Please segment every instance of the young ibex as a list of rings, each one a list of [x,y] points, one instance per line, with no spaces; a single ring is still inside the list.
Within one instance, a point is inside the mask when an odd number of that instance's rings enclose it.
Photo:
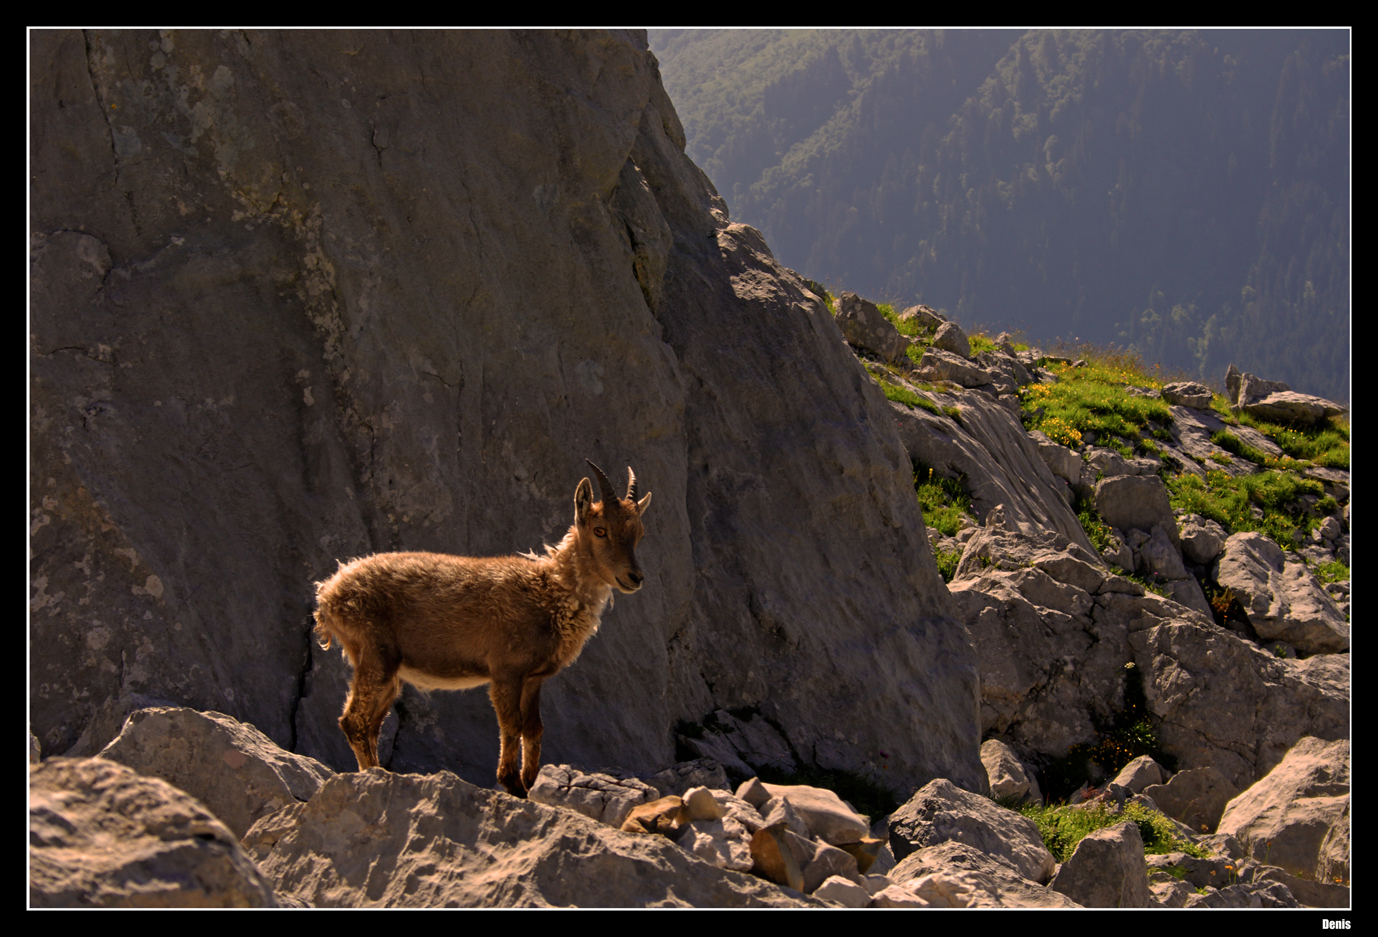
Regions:
[[[583,478],[575,490],[575,522],[558,546],[546,546],[546,554],[475,558],[429,553],[385,553],[352,561],[317,586],[316,635],[325,650],[337,638],[355,671],[340,723],[362,770],[378,765],[377,744],[381,726],[404,681],[423,689],[467,689],[487,683],[500,728],[498,779],[510,794],[524,798],[538,772],[543,726],[538,712],[541,683],[574,661],[596,631],[614,588],[628,594],[638,591],[644,579],[634,551],[644,532],[642,518],[652,498],[649,492],[638,502],[635,477],[630,468],[627,498],[619,500],[605,474],[592,463],[603,498],[594,503],[589,478]],[[519,738],[523,757],[520,774],[517,768]]]

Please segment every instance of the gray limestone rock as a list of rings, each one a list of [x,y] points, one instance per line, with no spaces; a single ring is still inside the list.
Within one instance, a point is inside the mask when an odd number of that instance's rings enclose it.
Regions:
[[[1112,527],[1127,531],[1135,529],[1150,532],[1156,524],[1163,527],[1174,547],[1178,547],[1177,539],[1177,527],[1165,485],[1158,476],[1126,476],[1106,478],[1095,485],[1095,506],[1104,522]]]
[[[583,772],[568,765],[542,765],[535,782],[527,794],[533,802],[575,810],[592,819],[619,829],[634,808],[642,804],[658,799],[659,792],[649,785],[634,778],[619,779],[607,774]]]
[[[1228,537],[1224,529],[1219,523],[1196,514],[1186,514],[1180,518],[1178,527],[1183,557],[1194,564],[1205,565],[1212,563],[1220,554]]]
[[[1245,404],[1241,408],[1250,415],[1260,419],[1282,423],[1308,425],[1323,421],[1331,416],[1338,416],[1348,412],[1346,408],[1326,399],[1289,391],[1271,393]]]
[[[890,816],[889,839],[896,858],[902,863],[910,853],[950,841],[957,841],[985,853],[1009,861],[1022,877],[1044,884],[1053,875],[1055,863],[1039,836],[1036,824],[1016,812],[1000,807],[986,797],[959,789],[946,779],[937,779],[921,789],[904,805]]]
[[[892,403],[890,412],[908,455],[948,478],[964,478],[972,499],[972,510],[983,522],[997,505],[1005,505],[1005,520],[1030,537],[1049,530],[1079,545],[1094,557],[1094,549],[1069,505],[1067,482],[1051,473],[1036,445],[1014,415],[987,396],[976,392],[963,391],[944,396],[954,400],[962,415],[960,424],[920,409],[911,409]]]
[[[850,292],[844,292],[839,296],[837,321],[847,342],[852,345],[875,354],[888,361],[897,362],[907,360],[905,353],[909,343],[884,316],[874,304]]]
[[[1137,571],[1160,579],[1175,580],[1185,579],[1187,575],[1180,551],[1169,538],[1162,525],[1156,524],[1152,528],[1150,538],[1142,543],[1137,550]]]
[[[1163,770],[1151,756],[1143,755],[1133,759],[1118,773],[1111,783],[1122,786],[1135,793],[1143,793],[1148,786],[1160,784],[1163,779]]]
[[[1274,393],[1291,392],[1290,386],[1284,382],[1263,380],[1245,371],[1240,377],[1238,394],[1232,399],[1236,407],[1243,408]]]
[[[101,758],[77,759],[56,756],[30,768],[29,904],[33,907],[104,908],[278,907],[272,888],[240,846],[237,836],[193,798],[159,779],[144,776],[127,767]]]
[[[316,760],[284,751],[251,725],[246,725],[224,714],[169,707],[153,707],[132,712],[119,736],[101,751],[100,756],[138,771],[141,775],[160,778],[201,801],[240,838],[260,816],[309,799],[334,772]]]
[[[1162,389],[1162,398],[1169,403],[1197,409],[1204,409],[1210,407],[1213,395],[1209,388],[1197,382],[1172,382]]]
[[[902,319],[911,319],[915,321],[924,329],[935,330],[941,327],[947,320],[933,309],[923,304],[919,304],[903,310],[898,317]]]
[[[1284,641],[1306,654],[1344,651],[1349,648],[1350,624],[1304,562],[1291,558],[1269,538],[1257,532],[1244,532],[1229,537],[1217,562],[1213,577],[1222,587],[1230,589],[1239,600],[1252,626],[1262,639]]]
[[[1054,442],[1040,431],[1034,430],[1028,434],[1035,442],[1039,456],[1042,458],[1054,475],[1064,480],[1070,485],[1079,481],[1082,469],[1083,462],[1079,454],[1065,446]]]
[[[1347,884],[1349,864],[1348,834],[1333,836],[1332,831],[1349,826],[1350,774],[1350,744],[1346,738],[1332,741],[1309,737],[1301,739],[1268,774],[1229,802],[1219,823],[1219,831],[1237,838],[1251,857],[1312,881],[1339,878]]]
[[[1164,783],[1155,783],[1143,789],[1143,793],[1152,798],[1164,814],[1183,823],[1196,834],[1206,834],[1215,832],[1222,814],[1229,801],[1239,793],[1239,788],[1212,766],[1207,766],[1180,771]]]
[[[857,842],[868,835],[870,829],[868,820],[849,807],[833,791],[808,785],[777,785],[768,783],[763,785],[773,800],[779,798],[787,800],[794,813],[807,825],[810,838],[836,845]],[[763,813],[770,808],[771,800],[757,808]]]
[[[1148,707],[1158,721],[1160,745],[1178,757],[1180,769],[1212,766],[1238,788],[1247,788],[1279,763],[1288,750],[1306,735],[1335,739],[1349,737],[1349,655],[1318,655],[1302,660],[1282,659],[1209,623],[1159,619],[1159,623],[1143,629],[1132,625],[1128,637],[1135,663],[1143,669]]]
[[[1028,771],[1011,748],[997,739],[989,739],[982,744],[981,755],[990,783],[990,793],[993,800],[1009,799],[1026,800],[1041,804],[1042,797],[1033,773]]]
[[[926,900],[929,906],[994,907],[1044,907],[1071,908],[1080,906],[1064,895],[1021,875],[1013,863],[1000,856],[981,851],[955,839],[914,851],[889,873],[891,880]],[[960,906],[950,900],[935,900],[934,892],[945,896],[961,896]]]
[[[953,351],[940,348],[935,345],[925,350],[915,372],[919,379],[931,382],[949,382],[970,388],[987,386],[992,383],[993,375],[968,357]]]
[[[1143,908],[1151,906],[1143,844],[1138,828],[1133,822],[1125,821],[1115,825],[1096,830],[1083,838],[1077,845],[1071,857],[1059,867],[1057,873],[1049,883],[1049,889],[1063,893],[1083,907]]]
[[[948,321],[939,326],[932,343],[932,347],[956,354],[963,358],[971,358],[970,344],[965,332],[954,322]]]

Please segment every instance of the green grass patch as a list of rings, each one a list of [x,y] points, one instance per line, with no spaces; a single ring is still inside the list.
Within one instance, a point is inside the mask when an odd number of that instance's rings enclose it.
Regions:
[[[1293,472],[1270,470],[1233,478],[1221,470],[1209,470],[1204,480],[1196,475],[1185,473],[1166,479],[1172,507],[1201,515],[1221,524],[1229,534],[1247,531],[1262,531],[1285,549],[1294,550],[1293,534],[1298,528],[1307,529],[1312,523],[1298,499],[1303,494],[1324,495],[1321,482],[1300,477]],[[1255,506],[1263,513],[1262,518],[1255,518],[1253,511]]]
[[[1334,417],[1313,426],[1291,426],[1266,422],[1242,413],[1238,418],[1240,423],[1254,428],[1268,436],[1292,459],[1307,461],[1319,466],[1333,468],[1350,469],[1350,435],[1348,421],[1340,417]]]
[[[912,318],[908,319],[901,319],[899,315],[894,309],[892,304],[886,303],[877,304],[877,308],[882,314],[896,329],[900,334],[911,338],[919,336],[922,330],[917,320]]]
[[[1207,851],[1180,837],[1171,821],[1161,813],[1132,802],[1125,804],[1121,812],[1113,812],[1103,803],[1087,806],[1046,807],[1035,805],[1022,805],[1018,811],[1036,823],[1045,845],[1058,862],[1066,862],[1084,837],[1095,831],[1127,820],[1135,823],[1143,840],[1145,855],[1164,854],[1176,851],[1200,858],[1208,857]]]
[[[974,355],[983,352],[998,352],[999,349],[995,342],[983,333],[970,335],[968,339],[971,352]]]
[[[937,530],[945,536],[952,537],[961,529],[964,516],[970,513],[970,498],[963,481],[937,476],[934,470],[916,461],[914,465],[914,482],[917,497],[922,509],[926,526]]]
[[[1315,576],[1323,582],[1333,582],[1350,580],[1350,568],[1338,559],[1330,562],[1319,564],[1314,569]]]
[[[1110,525],[1105,524],[1094,507],[1091,500],[1083,497],[1079,497],[1074,507],[1078,518],[1089,539],[1098,552],[1102,553],[1109,548],[1112,538]]]
[[[1081,368],[1055,364],[1051,367],[1059,379],[1055,383],[1027,385],[1020,393],[1021,404],[1028,416],[1026,424],[1030,429],[1040,429],[1051,438],[1065,445],[1078,446],[1086,433],[1095,433],[1098,439],[1106,439],[1114,448],[1132,451],[1125,443],[1116,441],[1114,437],[1137,441],[1150,422],[1158,424],[1158,428],[1149,430],[1153,435],[1168,435],[1164,427],[1171,425],[1171,412],[1161,399],[1130,394],[1123,378],[1135,376],[1128,372],[1096,363]]]
[[[935,550],[935,559],[938,570],[942,576],[945,583],[952,583],[962,556],[962,551],[947,551]]]
[[[901,403],[911,408],[917,407],[942,416],[944,411],[933,402],[907,389],[885,381],[880,381],[880,386],[887,399]]]
[[[863,365],[879,386],[887,399],[903,404],[911,408],[917,407],[937,415],[945,415],[944,409],[931,401],[894,382],[887,368],[868,362],[863,362]]]

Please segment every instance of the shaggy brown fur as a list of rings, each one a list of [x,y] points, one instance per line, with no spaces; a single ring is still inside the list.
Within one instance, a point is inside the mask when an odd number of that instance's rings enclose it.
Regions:
[[[634,549],[644,532],[641,518],[650,504],[650,492],[637,502],[635,477],[630,468],[627,498],[618,500],[603,472],[590,463],[598,477],[603,500],[594,504],[589,478],[582,479],[575,492],[575,522],[558,546],[546,546],[546,554],[475,558],[429,553],[381,553],[344,564],[333,577],[317,584],[316,636],[326,650],[336,638],[355,671],[340,723],[362,770],[378,765],[377,746],[381,724],[405,681],[423,689],[466,689],[487,683],[500,728],[498,779],[511,794],[524,798],[538,771],[543,728],[538,711],[541,683],[575,660],[598,627],[614,588],[630,595],[644,582]],[[518,738],[521,743],[521,771],[517,770]]]

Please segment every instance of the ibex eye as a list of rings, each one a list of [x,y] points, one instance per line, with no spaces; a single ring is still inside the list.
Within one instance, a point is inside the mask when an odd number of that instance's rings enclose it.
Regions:
[[[601,538],[606,537],[606,530],[600,527],[594,529],[595,535]]]

